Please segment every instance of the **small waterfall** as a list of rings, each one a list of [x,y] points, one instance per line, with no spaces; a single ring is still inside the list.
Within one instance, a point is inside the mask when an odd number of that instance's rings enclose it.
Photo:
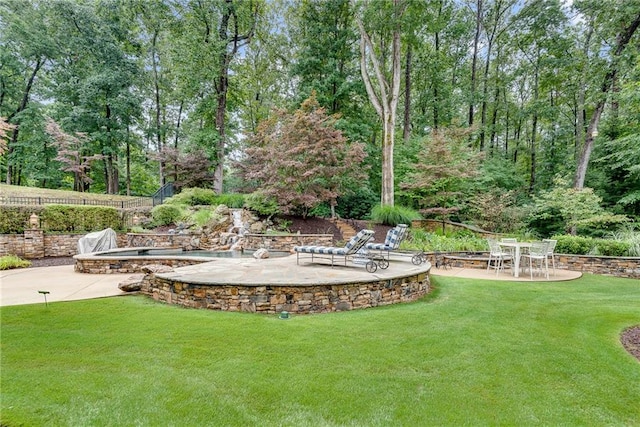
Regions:
[[[230,233],[234,233],[238,236],[232,238],[231,250],[243,250],[242,244],[244,243],[244,239],[242,238],[246,232],[248,228],[243,222],[242,217],[243,209],[230,209],[232,224],[229,230]]]

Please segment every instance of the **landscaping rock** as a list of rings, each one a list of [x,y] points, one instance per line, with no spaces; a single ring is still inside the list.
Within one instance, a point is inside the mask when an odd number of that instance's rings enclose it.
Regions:
[[[266,249],[262,248],[257,250],[253,253],[253,257],[257,259],[264,259],[269,258],[269,253]]]
[[[119,289],[125,292],[136,292],[141,290],[142,281],[145,275],[140,274],[136,275],[130,277],[118,285]]]
[[[174,270],[172,267],[164,265],[158,264],[149,264],[151,265],[146,265],[141,268],[142,271],[147,274],[162,273],[173,272]]]

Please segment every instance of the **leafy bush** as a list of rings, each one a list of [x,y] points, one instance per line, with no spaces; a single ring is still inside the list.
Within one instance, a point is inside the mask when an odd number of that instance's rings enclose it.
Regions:
[[[245,197],[244,207],[262,216],[268,217],[276,215],[281,212],[278,203],[276,199],[268,196],[261,192],[257,191]]]
[[[596,248],[599,255],[608,256],[620,257],[629,255],[630,244],[626,242],[612,240],[606,239],[594,239],[596,244]]]
[[[154,224],[158,226],[174,224],[180,220],[184,217],[184,211],[182,205],[170,204],[164,204],[156,206],[152,209],[152,216]]]
[[[429,252],[435,251],[452,252],[458,252],[462,251],[471,252],[487,251],[488,247],[485,239],[476,235],[461,235],[457,237],[452,237],[431,233],[424,229],[410,229],[409,238],[401,245],[401,249],[412,250],[423,250]]]
[[[593,239],[583,237],[567,235],[554,235],[551,239],[557,240],[555,251],[557,253],[584,255],[588,254],[594,246]]]
[[[338,215],[344,218],[361,219],[369,219],[372,208],[378,203],[379,196],[373,193],[373,191],[367,187],[356,190],[356,191],[351,194],[344,195],[337,198],[337,202],[336,211]]]
[[[0,270],[7,270],[17,268],[25,268],[31,265],[31,261],[24,260],[14,255],[8,255],[0,257]]]
[[[56,205],[47,205],[43,209],[40,215],[44,230],[50,232],[80,232],[95,231],[110,228],[117,230],[123,229],[123,224],[122,217],[118,210],[112,207],[94,206]]]
[[[22,233],[24,229],[29,227],[29,219],[31,214],[34,213],[41,216],[42,206],[2,206],[0,209],[0,234]]]
[[[401,206],[392,206],[384,205],[386,206],[377,205],[372,209],[371,216],[372,220],[377,223],[391,226],[395,226],[399,224],[411,224],[412,220],[422,219],[419,213],[413,209]]]
[[[201,188],[186,188],[179,193],[166,200],[164,203],[174,205],[186,205],[190,206],[201,205],[213,205],[218,204],[216,200],[217,196],[213,190]]]
[[[245,204],[245,195],[237,193],[223,193],[215,197],[215,204],[221,204],[225,205],[230,208],[238,209],[243,207]]]
[[[202,227],[210,221],[214,214],[213,210],[209,209],[199,209],[190,215],[190,220],[198,226]]]
[[[555,250],[556,253],[561,253],[581,255],[623,256],[629,256],[631,246],[629,242],[619,241],[608,239],[597,239],[585,237],[566,235],[552,236],[552,238],[558,241]]]

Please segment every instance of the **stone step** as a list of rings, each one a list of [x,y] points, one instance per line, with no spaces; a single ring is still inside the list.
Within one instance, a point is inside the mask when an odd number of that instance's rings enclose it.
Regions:
[[[334,223],[340,231],[342,235],[342,238],[345,242],[349,240],[357,234],[357,232],[354,227],[349,224],[346,222],[340,219],[334,219],[333,221]]]

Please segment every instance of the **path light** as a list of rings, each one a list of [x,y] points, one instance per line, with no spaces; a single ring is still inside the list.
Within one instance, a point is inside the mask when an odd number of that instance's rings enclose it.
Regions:
[[[282,311],[279,316],[279,318],[285,320],[290,318],[289,314],[290,313],[286,311]]]
[[[48,306],[47,298],[47,294],[51,293],[49,291],[38,291],[38,293],[43,294],[45,300],[45,304],[47,308]]]
[[[37,229],[39,225],[39,217],[36,213],[32,213],[30,217],[29,218],[29,224],[30,224],[32,229]]]

